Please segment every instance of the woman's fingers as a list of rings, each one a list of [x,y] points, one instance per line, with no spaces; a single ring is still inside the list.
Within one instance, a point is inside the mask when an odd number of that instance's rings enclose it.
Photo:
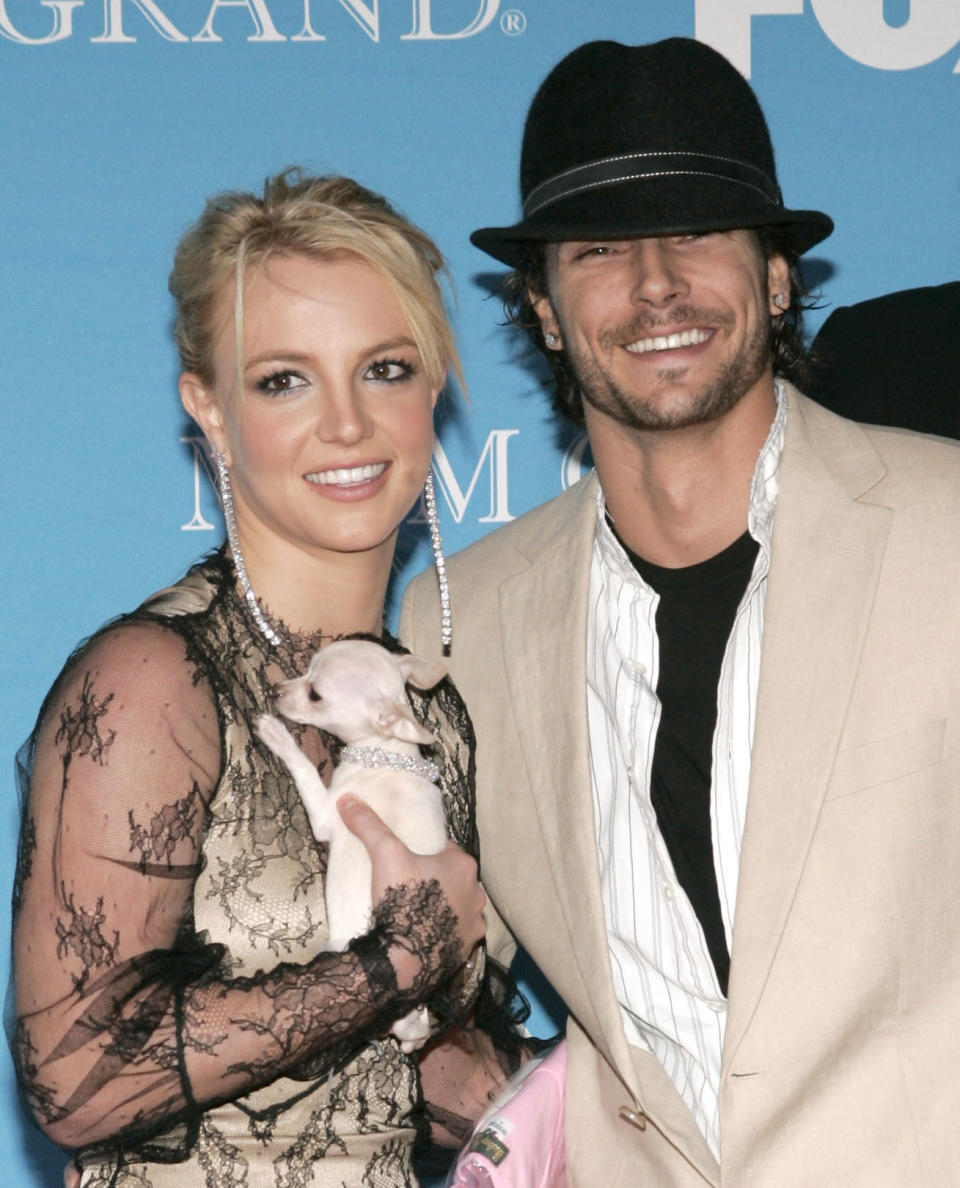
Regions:
[[[433,881],[438,883],[449,907],[456,917],[461,960],[465,959],[485,933],[483,914],[486,898],[478,880],[476,862],[451,841],[438,854],[422,855],[412,852],[366,803],[351,795],[344,795],[337,801],[337,807],[344,822],[369,851],[372,867],[372,902],[376,905],[388,888]]]

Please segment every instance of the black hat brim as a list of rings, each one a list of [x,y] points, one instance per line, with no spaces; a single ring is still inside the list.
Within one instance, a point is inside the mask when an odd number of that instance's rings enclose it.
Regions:
[[[819,210],[791,210],[757,196],[756,200],[722,178],[649,178],[638,184],[605,187],[571,196],[510,227],[487,227],[476,230],[470,237],[472,244],[512,268],[520,264],[530,243],[637,238],[767,227],[780,227],[787,245],[800,256],[832,233],[834,220]]]

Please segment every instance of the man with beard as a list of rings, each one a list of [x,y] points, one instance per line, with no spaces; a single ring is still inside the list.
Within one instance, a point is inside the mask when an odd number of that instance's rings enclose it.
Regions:
[[[513,268],[507,308],[552,363],[558,409],[585,424],[597,470],[557,498],[477,543],[449,563],[454,631],[451,670],[475,719],[483,884],[499,915],[488,931],[491,953],[509,955],[512,936],[528,950],[569,1006],[565,1146],[570,1184],[776,1188],[952,1186],[960,1173],[960,1033],[954,1018],[960,996],[960,740],[959,453],[954,444],[855,425],[808,401],[788,380],[803,351],[798,256],[831,232],[826,215],[783,205],[765,119],[749,86],[719,53],[688,39],[637,47],[591,42],[566,57],[543,82],[528,114],[521,160],[522,221],[474,233],[473,242]],[[440,652],[436,582],[419,578],[406,598],[401,633],[416,653]]]

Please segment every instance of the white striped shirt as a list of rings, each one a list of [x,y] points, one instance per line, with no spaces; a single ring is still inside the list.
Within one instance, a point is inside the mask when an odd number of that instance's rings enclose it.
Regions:
[[[655,620],[658,597],[637,573],[606,521],[601,491],[591,569],[587,633],[587,695],[591,769],[599,866],[614,985],[628,1041],[654,1052],[692,1113],[715,1155],[720,1155],[719,1082],[726,1009],[701,926],[675,873],[651,803],[650,779],[661,706],[656,695],[659,659]],[[721,666],[712,759],[711,828],[715,870],[727,945],[730,949],[749,779],[763,626],[764,602],[787,402],[778,383],[778,412],[755,466],[747,526],[759,547],[751,577],[739,606]]]

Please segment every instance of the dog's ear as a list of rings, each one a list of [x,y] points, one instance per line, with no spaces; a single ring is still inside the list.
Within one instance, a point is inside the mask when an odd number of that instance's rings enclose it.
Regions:
[[[391,738],[413,743],[429,744],[435,741],[433,735],[417,722],[408,705],[385,698],[376,703],[373,721],[374,728],[380,737]]]
[[[405,682],[409,682],[421,690],[429,690],[438,684],[447,674],[447,668],[442,662],[430,660],[410,654],[397,655],[398,665]]]

